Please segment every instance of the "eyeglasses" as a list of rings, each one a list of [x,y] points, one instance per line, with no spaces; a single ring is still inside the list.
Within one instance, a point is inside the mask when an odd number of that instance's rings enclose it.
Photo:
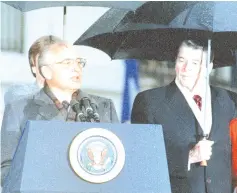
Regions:
[[[58,64],[62,65],[66,67],[71,66],[76,63],[78,66],[84,68],[86,64],[86,60],[82,58],[78,58],[74,60],[72,59],[66,59],[60,62],[55,63]]]

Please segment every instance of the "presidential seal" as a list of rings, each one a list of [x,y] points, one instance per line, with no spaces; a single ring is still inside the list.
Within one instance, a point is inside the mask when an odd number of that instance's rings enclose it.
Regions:
[[[92,128],[87,130],[86,130],[76,136],[72,142],[69,149],[69,158],[70,164],[73,170],[78,176],[87,181],[94,183],[103,183],[111,180],[117,176],[121,171],[124,165],[125,161],[125,151],[123,145],[120,140],[115,134],[108,130],[100,128]]]

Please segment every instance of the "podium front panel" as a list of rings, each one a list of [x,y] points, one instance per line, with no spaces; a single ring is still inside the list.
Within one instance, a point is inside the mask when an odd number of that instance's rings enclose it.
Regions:
[[[55,121],[32,121],[27,124],[13,160],[11,169],[6,183],[9,186],[5,188],[5,192],[50,193],[50,192],[69,193],[171,193],[170,186],[165,148],[164,143],[162,127],[158,125],[122,124],[92,123],[82,123]],[[79,134],[91,128],[102,128],[110,131],[118,137],[122,143],[125,151],[125,160],[124,165],[120,173],[110,181],[102,183],[93,183],[86,181],[78,176],[73,170],[69,161],[69,148],[74,138]]]

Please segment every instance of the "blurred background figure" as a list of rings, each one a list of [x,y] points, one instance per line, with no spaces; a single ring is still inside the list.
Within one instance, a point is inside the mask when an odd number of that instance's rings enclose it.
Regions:
[[[237,118],[235,119],[233,119],[230,123],[230,134],[232,145],[232,170],[233,186],[235,189],[235,193],[237,192]]]
[[[140,89],[139,82],[139,64],[137,60],[131,59],[129,60],[125,60],[124,64],[125,66],[125,76],[123,93],[122,104],[122,113],[121,122],[123,123],[130,122],[132,105],[135,98]]]

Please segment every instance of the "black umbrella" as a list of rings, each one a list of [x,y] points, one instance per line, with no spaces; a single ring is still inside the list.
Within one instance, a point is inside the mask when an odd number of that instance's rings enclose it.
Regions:
[[[235,64],[235,55],[233,51],[230,51],[237,49],[237,26],[235,21],[237,20],[237,2],[221,2],[200,2],[194,5],[190,8],[182,12],[181,14],[177,15],[175,19],[170,23],[170,27],[175,28],[205,30],[203,31],[209,32],[209,41],[212,42],[212,46],[214,50],[219,50],[219,54],[215,54],[217,61],[227,64],[231,64],[229,65]]]
[[[109,10],[102,16],[81,36],[80,40],[87,39],[99,35],[110,33],[122,32],[138,30],[151,29],[157,29],[157,24],[159,28],[160,26],[166,27],[175,17],[183,11],[189,8],[190,6],[195,4],[197,2],[146,2],[134,12],[127,10],[123,10],[114,8]]]
[[[3,1],[3,3],[5,3],[23,12],[25,12],[37,9],[50,7],[54,7],[73,6],[88,6],[105,7],[122,9],[129,10],[135,10],[139,7],[145,3],[145,1]]]
[[[213,25],[215,30],[217,20],[213,20],[213,15],[218,14],[221,19],[223,11],[220,12],[216,9],[217,5],[224,6],[223,2],[148,2],[141,7],[134,13],[128,11],[112,9],[108,11],[81,36],[74,44],[77,45],[86,45],[94,47],[105,52],[113,59],[123,59],[127,58],[165,60],[174,60],[177,48],[181,41],[188,38],[197,39],[206,42],[208,38],[212,38],[213,47],[215,50],[215,67],[222,65],[231,65],[235,63],[235,57],[232,50],[235,46],[236,39],[234,33],[227,32],[216,35],[204,23],[208,21],[209,26]],[[229,22],[235,23],[237,21],[236,14],[237,7],[235,2],[228,2],[231,9],[228,13],[229,17],[233,11],[232,17],[227,20],[220,20],[225,24],[222,29],[220,25],[218,28],[224,31],[231,28],[227,28]],[[219,39],[225,40],[221,42]],[[189,20],[190,15],[192,19]],[[203,14],[207,12],[209,14]]]

